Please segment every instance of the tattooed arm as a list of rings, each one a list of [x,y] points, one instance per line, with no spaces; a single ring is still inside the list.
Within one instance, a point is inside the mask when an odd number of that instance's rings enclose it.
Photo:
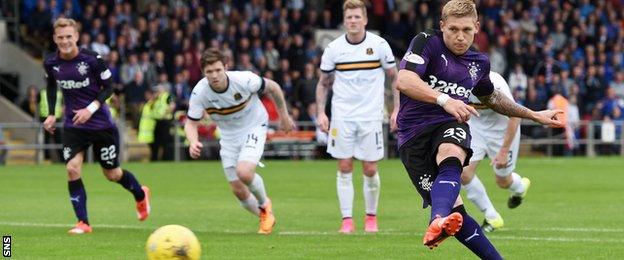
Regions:
[[[397,130],[397,126],[396,121],[398,114],[398,113],[400,106],[400,92],[398,91],[397,84],[398,72],[395,66],[391,68],[385,70],[387,78],[391,83],[391,87],[393,99],[393,107],[390,119],[390,130],[393,132]]]
[[[325,107],[328,90],[331,88],[335,79],[335,74],[331,73],[321,72],[321,75],[317,85],[316,92],[317,117],[317,124],[322,131],[327,132],[329,125],[329,120],[325,112]]]
[[[279,115],[280,121],[280,125],[281,129],[288,132],[294,129],[294,124],[289,114],[284,96],[281,87],[275,81],[268,79],[264,78],[267,88],[268,93],[273,100],[277,108]]]
[[[541,124],[553,127],[563,127],[562,122],[556,119],[557,115],[564,112],[560,110],[551,110],[533,111],[523,106],[516,103],[507,97],[501,92],[498,90],[494,90],[491,95],[483,96],[479,96],[478,99],[484,104],[498,113],[512,117],[518,117],[532,120]]]

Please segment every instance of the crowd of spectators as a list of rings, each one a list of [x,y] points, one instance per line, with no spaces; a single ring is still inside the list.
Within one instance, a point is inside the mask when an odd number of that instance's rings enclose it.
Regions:
[[[116,90],[128,94],[125,100],[130,106],[140,106],[144,100],[142,92],[158,83],[169,84],[179,109],[184,109],[188,101],[188,92],[201,77],[199,62],[200,53],[206,48],[217,47],[229,56],[228,67],[235,70],[250,70],[279,82],[298,120],[308,120],[314,118],[308,112],[313,103],[320,58],[323,50],[314,39],[315,29],[339,29],[341,24],[341,0],[313,1],[303,0],[149,1],[26,0],[21,3],[22,23],[27,27],[28,35],[50,40],[51,22],[62,15],[79,21],[82,27],[79,46],[96,51],[106,58],[112,71]],[[546,0],[477,0],[481,29],[475,39],[475,47],[490,54],[492,69],[507,78],[517,101],[532,109],[544,109],[553,95],[560,94],[568,100],[573,109],[579,110],[579,119],[624,120],[624,51],[624,3],[619,0],[580,1]],[[442,1],[370,0],[368,13],[369,19],[368,29],[378,31],[390,44],[399,60],[413,36],[426,28],[437,28]]]

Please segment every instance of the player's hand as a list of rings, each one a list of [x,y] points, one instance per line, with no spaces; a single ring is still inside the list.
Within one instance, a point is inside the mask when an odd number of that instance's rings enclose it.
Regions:
[[[463,101],[451,98],[443,106],[444,110],[456,118],[459,123],[467,122],[470,118],[471,114],[478,117],[479,113],[472,107],[464,103]]]
[[[394,109],[396,110],[392,112],[390,119],[390,131],[392,132],[396,132],[398,129],[397,121],[398,113],[398,109]]]
[[[54,115],[49,115],[47,117],[43,123],[43,126],[46,131],[52,134],[54,134],[56,121],[56,116]]]
[[[191,157],[191,158],[196,159],[200,157],[202,148],[203,148],[203,144],[201,142],[197,141],[190,144],[189,149],[189,153]]]
[[[287,116],[280,116],[280,129],[286,132],[287,133],[295,129],[296,128],[295,124],[292,119],[289,115],[285,115]]]
[[[507,148],[502,147],[497,154],[493,159],[491,163],[496,169],[502,169],[507,167],[509,162],[509,149]]]
[[[329,120],[326,114],[324,113],[319,113],[317,116],[317,125],[320,130],[326,133],[328,132],[329,128]]]
[[[73,110],[73,111],[75,114],[72,120],[74,125],[78,125],[86,123],[90,118],[92,115],[92,113],[86,108],[82,108],[84,109],[77,110]]]
[[[543,125],[548,126],[554,128],[561,128],[565,127],[564,123],[558,118],[558,115],[563,115],[564,111],[557,109],[555,110],[544,110],[535,112],[533,120]]]

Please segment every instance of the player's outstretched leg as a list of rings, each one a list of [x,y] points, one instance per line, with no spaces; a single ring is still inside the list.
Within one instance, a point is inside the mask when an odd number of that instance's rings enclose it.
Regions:
[[[521,176],[514,172],[512,174],[512,183],[509,188],[512,193],[508,200],[508,207],[512,209],[518,207],[522,202],[522,201],[526,195],[531,183],[529,179],[525,177],[521,177]]]
[[[504,223],[503,219],[494,207],[488,195],[484,186],[476,174],[467,184],[463,185],[463,187],[466,192],[467,198],[475,204],[480,211],[484,213],[485,217],[482,227],[484,231],[489,232],[503,227]]]
[[[453,236],[480,258],[483,259],[502,259],[502,258],[495,248],[487,238],[477,222],[471,217],[467,213],[463,205],[453,208],[453,214],[461,214],[463,221],[461,229]]]
[[[70,198],[71,203],[76,216],[78,219],[78,223],[72,228],[67,232],[71,234],[76,234],[91,233],[92,229],[89,224],[87,210],[86,205],[87,201],[87,197],[85,189],[81,178],[72,181],[68,181],[68,187]]]
[[[136,202],[137,217],[141,222],[148,218],[151,210],[149,198],[150,196],[150,189],[146,186],[141,186],[133,174],[129,170],[122,169],[122,175],[117,182],[121,185],[127,190],[132,193]]]

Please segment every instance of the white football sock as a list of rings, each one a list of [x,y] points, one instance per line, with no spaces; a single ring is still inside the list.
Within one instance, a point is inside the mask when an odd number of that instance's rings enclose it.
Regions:
[[[373,215],[377,215],[377,210],[380,191],[380,177],[377,171],[373,177],[369,177],[364,175],[363,180],[363,190],[366,210],[366,214]]]
[[[466,192],[467,198],[475,204],[480,211],[484,213],[487,219],[496,219],[499,215],[495,209],[490,199],[487,194],[486,190],[484,186],[476,174],[471,181],[467,185],[462,185]]]
[[[248,187],[250,191],[256,198],[260,207],[263,207],[267,201],[267,197],[262,177],[258,174],[256,172],[252,181],[248,186]]]
[[[522,194],[525,190],[525,188],[521,180],[522,178],[521,176],[514,172],[512,174],[512,183],[508,189],[513,193],[517,195],[518,195]]]
[[[340,207],[343,218],[352,217],[353,200],[354,194],[354,190],[352,182],[352,173],[340,173],[338,170],[337,177],[337,190]]]
[[[247,199],[239,201],[242,207],[244,208],[253,214],[257,216],[259,216],[259,211],[260,213],[258,206],[258,201],[254,195],[250,194]]]

